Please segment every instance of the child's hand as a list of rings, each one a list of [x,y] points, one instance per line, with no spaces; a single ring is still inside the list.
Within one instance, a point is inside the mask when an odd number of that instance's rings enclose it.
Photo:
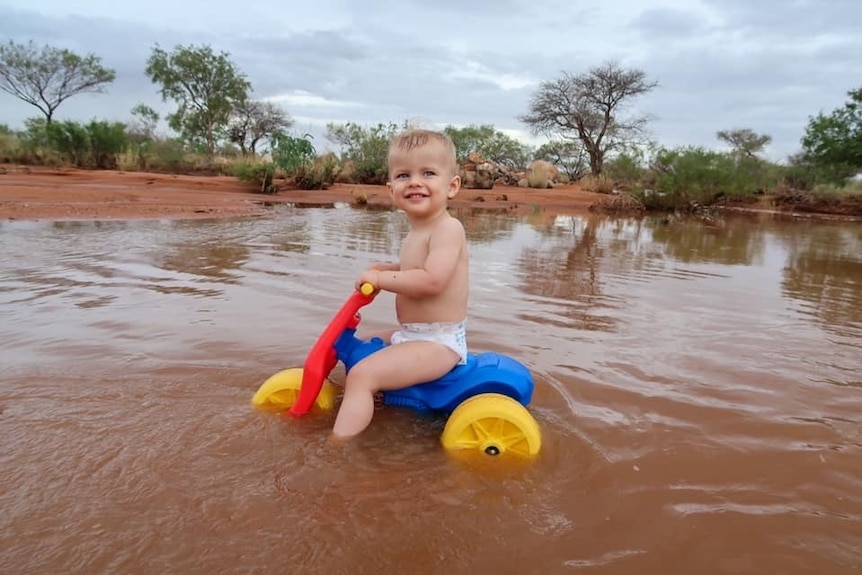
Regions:
[[[360,290],[361,286],[366,283],[370,284],[374,287],[375,291],[379,291],[379,278],[380,272],[372,267],[369,269],[362,272],[359,276],[354,287],[358,290]]]

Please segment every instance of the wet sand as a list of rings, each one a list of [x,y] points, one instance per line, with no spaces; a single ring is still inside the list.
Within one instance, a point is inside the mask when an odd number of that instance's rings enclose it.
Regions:
[[[280,203],[331,205],[339,202],[358,203],[363,196],[370,206],[385,206],[391,204],[386,187],[337,183],[327,190],[309,191],[297,190],[277,181],[281,188],[278,193],[269,195],[257,193],[254,186],[230,176],[201,176],[100,170],[94,171],[66,168],[53,169],[36,167],[4,166],[0,171],[0,220],[58,220],[208,218],[263,215],[269,205]],[[464,189],[449,204],[453,207],[469,207],[527,213],[540,210],[563,214],[584,213],[605,195],[582,191],[577,184],[546,190],[511,187],[496,187],[491,190]]]

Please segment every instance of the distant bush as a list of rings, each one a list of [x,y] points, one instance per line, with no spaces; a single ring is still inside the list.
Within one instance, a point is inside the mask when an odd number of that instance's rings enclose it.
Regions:
[[[528,187],[536,189],[546,189],[553,186],[552,185],[545,172],[540,170],[529,171],[527,178],[527,183]]]
[[[88,134],[89,152],[88,164],[92,167],[107,169],[115,169],[118,164],[118,157],[129,147],[129,141],[125,131],[125,124],[117,122],[95,121],[89,123],[85,128]]]
[[[568,140],[555,140],[542,145],[535,152],[533,158],[539,160],[545,160],[551,162],[559,171],[567,176],[569,181],[577,181],[589,168],[588,157],[581,143]]]
[[[375,126],[367,127],[352,123],[342,125],[336,124],[327,124],[327,138],[341,146],[343,151],[342,156],[342,162],[351,162],[354,183],[377,185],[384,185],[388,179],[387,159],[390,141],[400,130],[396,124],[379,124]]]
[[[603,174],[596,176],[591,174],[587,174],[580,179],[579,182],[581,189],[591,192],[609,194],[614,190],[613,182],[610,178]]]
[[[659,149],[642,181],[642,191],[638,194],[647,209],[677,209],[695,205],[710,205],[720,200],[753,198],[757,195],[777,186],[780,179],[780,169],[771,164],[754,158],[707,150],[700,147],[684,147],[673,149]]]
[[[311,136],[307,134],[301,137],[280,134],[273,137],[272,154],[274,164],[285,173],[286,178],[290,180],[300,189],[322,189],[332,184],[337,174],[338,162],[334,154],[327,154],[320,158],[315,158],[316,152],[311,142]]]
[[[328,154],[314,160],[310,165],[300,169],[294,176],[295,184],[299,189],[309,190],[314,189],[324,189],[331,185],[335,180],[338,172],[338,162],[333,154]]]
[[[646,173],[644,162],[643,154],[636,150],[631,150],[619,154],[605,161],[602,174],[613,182],[615,188],[623,190],[635,190],[640,189]]]
[[[0,131],[0,163],[19,163],[21,154],[21,145],[19,140],[14,133]],[[0,124],[0,128],[5,127]]]
[[[55,121],[49,124],[42,118],[35,118],[25,121],[25,130],[16,137],[20,145],[14,156],[6,160],[30,164],[54,165],[64,163],[83,168],[95,168],[112,169],[117,167],[120,155],[127,150],[129,143],[125,130],[125,125],[117,122],[95,121],[86,124],[70,121]]]
[[[451,138],[456,149],[456,156],[460,163],[467,159],[471,154],[476,153],[485,159],[514,170],[520,170],[527,166],[532,150],[516,139],[495,128],[492,124],[479,125],[471,125],[461,128],[449,125],[444,128],[444,132]]]
[[[253,183],[259,189],[260,193],[271,194],[278,192],[278,187],[273,182],[276,170],[276,166],[271,162],[258,162],[254,163],[244,162],[239,162],[233,166],[233,175],[241,181]]]

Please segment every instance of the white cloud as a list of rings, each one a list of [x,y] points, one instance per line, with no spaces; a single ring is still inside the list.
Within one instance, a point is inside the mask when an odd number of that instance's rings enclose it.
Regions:
[[[490,83],[505,91],[513,90],[532,86],[538,83],[537,80],[528,77],[524,75],[496,72],[488,67],[478,62],[464,59],[456,64],[460,65],[452,72],[450,78],[454,80],[477,80]]]
[[[297,107],[302,108],[328,109],[358,108],[363,107],[362,103],[331,99],[302,90],[293,90],[295,91],[262,98],[265,100],[285,105],[289,108]]]

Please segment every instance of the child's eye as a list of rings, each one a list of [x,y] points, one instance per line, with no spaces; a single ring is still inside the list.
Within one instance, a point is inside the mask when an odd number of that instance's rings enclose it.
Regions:
[[[409,177],[407,173],[398,173],[395,175],[395,179],[403,179]]]
[[[427,177],[433,176],[436,175],[436,172],[431,170],[427,170],[424,172],[424,176]]]

